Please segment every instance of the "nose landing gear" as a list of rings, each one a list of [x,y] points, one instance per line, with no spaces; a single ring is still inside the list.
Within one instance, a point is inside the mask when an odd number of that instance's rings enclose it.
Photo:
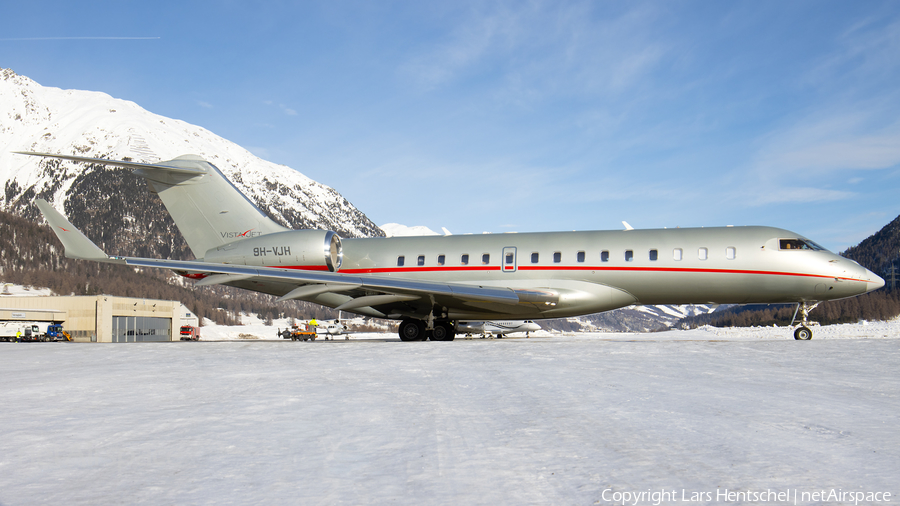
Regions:
[[[799,312],[801,317],[800,326],[794,330],[794,336],[795,340],[810,340],[812,337],[812,331],[808,326],[808,316],[810,311],[817,307],[820,301],[810,305],[808,302],[802,302],[798,304],[791,322],[791,326],[793,326]]]

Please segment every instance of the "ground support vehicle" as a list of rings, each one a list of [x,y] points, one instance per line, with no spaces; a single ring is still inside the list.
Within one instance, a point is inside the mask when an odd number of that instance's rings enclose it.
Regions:
[[[53,324],[47,326],[46,336],[48,336],[51,341],[72,341],[71,335],[63,329],[62,324]]]
[[[316,327],[306,324],[302,328],[294,323],[290,329],[278,330],[277,335],[285,339],[290,339],[294,341],[301,340],[301,341],[314,340],[317,338]]]
[[[198,341],[200,337],[200,328],[188,325],[180,326],[180,340]]]

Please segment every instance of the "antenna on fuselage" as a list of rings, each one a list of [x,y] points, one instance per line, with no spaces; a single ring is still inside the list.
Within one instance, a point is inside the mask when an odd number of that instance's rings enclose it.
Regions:
[[[634,229],[630,224],[623,220],[622,223],[624,226],[626,231],[630,230],[634,230]]]

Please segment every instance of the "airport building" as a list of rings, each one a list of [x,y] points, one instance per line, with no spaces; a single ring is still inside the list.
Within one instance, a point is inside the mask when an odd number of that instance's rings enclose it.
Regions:
[[[0,321],[44,322],[61,323],[74,340],[80,342],[124,342],[179,341],[179,327],[184,324],[197,325],[197,318],[178,301],[157,300],[100,295],[96,296],[52,296],[24,297],[8,296],[0,297]]]

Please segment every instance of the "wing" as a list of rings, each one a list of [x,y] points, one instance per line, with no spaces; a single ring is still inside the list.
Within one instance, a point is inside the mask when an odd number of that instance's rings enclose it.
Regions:
[[[280,296],[279,300],[300,299],[339,309],[377,317],[397,318],[406,316],[423,318],[431,314],[435,307],[446,308],[448,312],[476,313],[485,311],[509,314],[533,311],[535,305],[557,302],[558,294],[552,291],[437,282],[388,277],[290,270],[272,267],[223,264],[206,262],[108,256],[43,199],[37,199],[36,204],[64,246],[66,257],[143,267],[169,269],[198,280],[197,285],[223,284]]]

